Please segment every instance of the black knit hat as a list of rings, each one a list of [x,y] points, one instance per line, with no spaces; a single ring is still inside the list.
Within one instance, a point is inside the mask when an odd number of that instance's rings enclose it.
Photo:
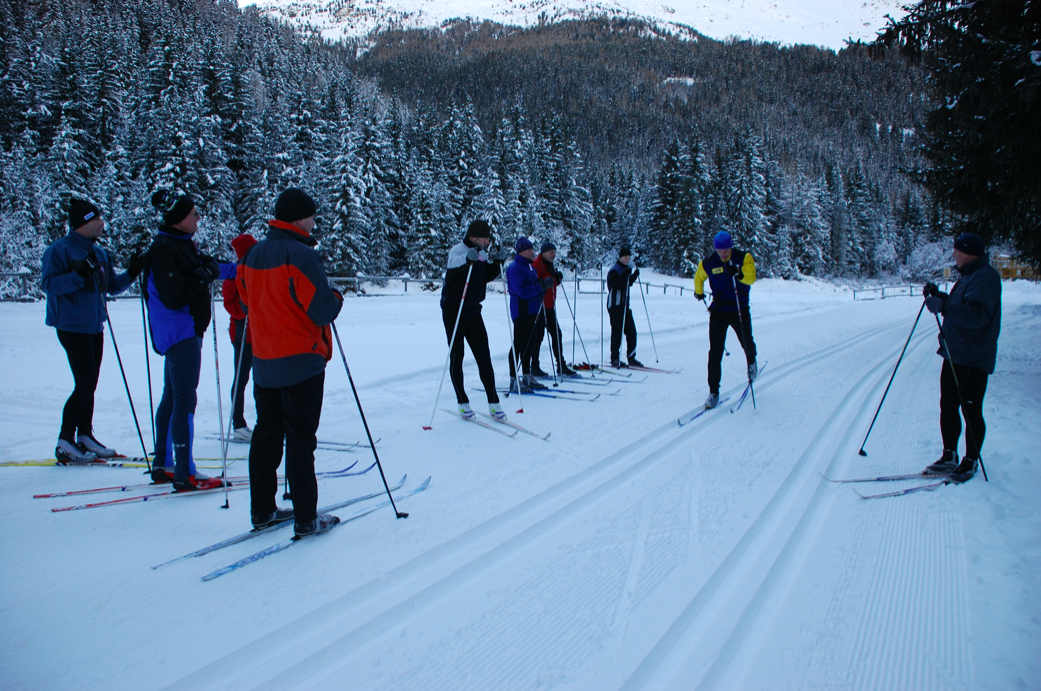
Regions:
[[[76,230],[91,221],[101,216],[101,211],[92,203],[88,201],[79,199],[71,199],[69,209],[69,225],[72,230]]]
[[[317,209],[315,202],[308,194],[297,188],[288,188],[280,194],[275,204],[275,218],[280,221],[291,222],[302,220],[316,215]]]
[[[483,238],[489,238],[491,233],[491,229],[489,224],[486,221],[478,219],[471,222],[468,227],[466,237]]]
[[[974,233],[966,233],[959,236],[954,243],[954,248],[968,255],[977,257],[983,256],[986,250],[984,240],[978,235]]]
[[[631,256],[632,252],[628,246],[624,246],[620,248],[618,255],[619,258],[626,256]]]
[[[553,251],[557,249],[555,245],[551,242],[547,241],[542,244],[540,250],[540,254],[543,254],[549,251]]]
[[[172,226],[184,220],[195,206],[194,199],[186,192],[175,190],[160,190],[153,194],[151,201],[153,205],[163,216],[164,225]]]

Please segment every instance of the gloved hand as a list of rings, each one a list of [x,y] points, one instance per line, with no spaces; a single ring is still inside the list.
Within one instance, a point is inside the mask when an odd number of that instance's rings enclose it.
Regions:
[[[706,295],[701,293],[696,293],[695,291],[695,296],[698,301],[702,301],[706,300]]]
[[[511,255],[511,251],[507,248],[502,248],[498,250],[494,256],[494,261],[497,263],[505,263],[509,259]]]
[[[540,285],[543,291],[547,291],[553,288],[555,284],[553,277],[546,277],[540,280]]]
[[[564,277],[563,273],[559,271],[555,271],[553,275],[555,279],[558,284],[563,282],[564,278]]]
[[[476,247],[470,247],[467,252],[466,257],[467,262],[476,262],[480,260],[479,251]]]
[[[939,291],[938,285],[932,282],[927,282],[923,287],[923,297],[927,298]]]
[[[146,258],[145,254],[139,253],[134,253],[131,257],[128,263],[127,272],[128,276],[133,280],[137,278],[141,274],[146,263]]]
[[[739,280],[743,277],[743,273],[740,267],[737,266],[732,263],[727,262],[724,267],[727,275],[734,277]]]
[[[926,306],[929,311],[934,314],[940,314],[945,311],[947,300],[947,295],[938,290],[939,295],[932,295],[926,298]]]
[[[638,278],[639,278],[640,273],[640,269],[636,267],[635,271],[633,271],[632,275],[632,279],[634,280]]]
[[[220,276],[220,266],[218,261],[212,257],[205,255],[201,255],[202,264],[195,272],[206,281],[211,282]]]
[[[83,260],[73,260],[69,262],[70,268],[86,280],[90,280],[100,265],[95,255],[92,253],[86,256]]]

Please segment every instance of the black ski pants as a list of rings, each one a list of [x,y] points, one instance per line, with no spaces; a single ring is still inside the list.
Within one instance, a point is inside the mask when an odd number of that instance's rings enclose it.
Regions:
[[[90,435],[92,431],[92,420],[94,408],[94,396],[99,377],[104,347],[104,331],[93,334],[56,330],[59,341],[65,350],[74,379],[74,388],[64,407],[59,438],[75,444],[77,434]]]
[[[233,383],[233,429],[239,429],[247,426],[244,416],[245,389],[248,383],[252,364],[252,345],[245,342],[244,336],[245,332],[245,320],[234,320],[234,336],[232,340],[234,348],[234,363],[238,373],[238,380]],[[239,365],[241,352],[241,365]]]
[[[728,312],[717,310],[711,310],[709,322],[709,329],[710,349],[708,359],[708,385],[711,393],[719,393],[721,378],[721,363],[724,352],[724,347],[728,329],[733,328],[746,355],[746,363],[750,365],[756,361],[757,350],[752,334],[752,323],[749,309],[746,305],[741,308],[740,319],[737,312]]]
[[[499,399],[496,391],[494,372],[491,359],[488,336],[481,312],[460,314],[454,344],[452,338],[457,312],[453,305],[442,309],[443,318],[447,339],[452,348],[450,356],[450,374],[458,404],[470,403],[465,389],[463,371],[464,341],[469,344],[471,352],[477,362],[480,378],[486,391],[488,403],[498,403]]]
[[[637,339],[637,333],[631,308],[619,306],[608,308],[611,330],[611,348],[610,353],[611,361],[619,360],[619,355],[623,332],[626,340],[626,353],[627,359],[636,357]]]
[[[967,429],[965,441],[965,457],[979,459],[986,432],[986,427],[983,415],[983,403],[989,377],[987,373],[968,366],[954,365],[953,374],[950,361],[945,359],[941,368],[940,387],[940,423],[944,449],[957,450],[962,430],[962,416],[964,416]],[[961,399],[955,381],[955,373],[961,392]]]
[[[561,369],[564,362],[562,347],[563,336],[556,315],[556,308],[544,308],[536,320],[532,337],[532,355],[531,363],[538,368],[539,364],[541,345],[548,330],[550,335],[551,345],[551,357],[557,364],[557,371]]]
[[[522,374],[527,375],[531,373],[532,351],[539,345],[534,342],[533,335],[537,314],[518,316],[513,322],[514,328],[514,345],[509,354],[509,366],[511,379],[516,377],[516,353],[521,353],[519,358]]]
[[[300,524],[316,518],[318,491],[314,467],[314,454],[317,444],[316,433],[319,425],[324,393],[324,372],[318,375],[287,387],[269,388],[254,383],[254,394],[257,411],[257,421],[251,440],[249,458],[251,508],[252,514],[269,514],[275,511],[278,486],[277,470],[282,461],[284,439],[287,477],[291,492],[295,519]]]

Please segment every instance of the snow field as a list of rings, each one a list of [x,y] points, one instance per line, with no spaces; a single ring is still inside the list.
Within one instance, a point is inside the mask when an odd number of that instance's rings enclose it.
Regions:
[[[231,509],[222,512],[223,494],[52,515],[48,509],[71,500],[31,500],[32,493],[143,481],[134,469],[0,468],[4,630],[15,633],[0,648],[0,667],[11,688],[551,688],[1029,688],[1040,684],[1038,471],[1030,459],[1040,421],[1037,328],[1041,320],[1041,290],[1007,283],[999,365],[988,390],[986,460],[991,479],[899,498],[867,501],[820,478],[917,471],[939,453],[935,324],[924,313],[862,458],[856,454],[921,303],[908,299],[858,303],[828,286],[762,281],[753,290],[753,320],[761,360],[771,361],[756,387],[756,404],[728,413],[743,388],[743,357],[734,337],[729,338],[721,394],[732,401],[681,429],[674,420],[699,406],[706,392],[707,313],[688,296],[646,295],[661,364],[683,372],[647,377],[593,403],[525,397],[521,416],[512,397],[503,405],[513,420],[553,437],[507,439],[439,412],[425,433],[446,350],[436,294],[349,300],[337,324],[390,482],[408,472],[407,489],[432,474],[431,489],[403,503],[411,518],[395,521],[389,508],[207,584],[200,576],[283,538],[276,534],[152,572],[148,567],[248,529],[248,492],[230,494]],[[71,376],[40,305],[3,305],[0,461],[50,456]],[[107,350],[95,415],[96,436],[128,454],[138,446],[112,350]],[[321,438],[342,442],[365,437],[338,354],[328,366]],[[139,303],[114,302],[111,314],[139,413],[147,409]],[[502,295],[490,293],[484,307],[499,381],[504,382],[508,340]],[[197,434],[217,431],[210,334],[204,342]],[[320,481],[320,506],[381,488],[374,470],[364,477]],[[599,360],[599,295],[578,297],[579,324],[591,357]],[[372,461],[368,450],[317,453],[319,470]],[[655,364],[642,301],[633,301],[643,362]],[[221,379],[227,389],[233,375],[224,314],[220,314]],[[219,456],[217,443],[199,439],[196,456]],[[467,356],[467,390],[481,384]],[[151,358],[158,400],[161,359]],[[561,317],[569,353],[571,319]],[[480,410],[483,394],[467,391]]]

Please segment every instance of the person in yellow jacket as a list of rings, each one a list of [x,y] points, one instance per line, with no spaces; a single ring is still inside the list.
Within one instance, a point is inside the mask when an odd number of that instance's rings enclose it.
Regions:
[[[711,284],[712,300],[710,307],[709,332],[710,348],[708,362],[708,381],[710,392],[705,404],[706,409],[717,407],[719,400],[719,389],[721,378],[721,364],[728,327],[734,329],[745,353],[749,383],[754,381],[758,373],[756,346],[753,339],[749,302],[750,286],[756,281],[755,264],[751,253],[734,249],[732,237],[725,231],[716,234],[713,241],[715,252],[700,262],[695,277],[695,296],[700,302],[706,299],[704,288],[706,280]]]

